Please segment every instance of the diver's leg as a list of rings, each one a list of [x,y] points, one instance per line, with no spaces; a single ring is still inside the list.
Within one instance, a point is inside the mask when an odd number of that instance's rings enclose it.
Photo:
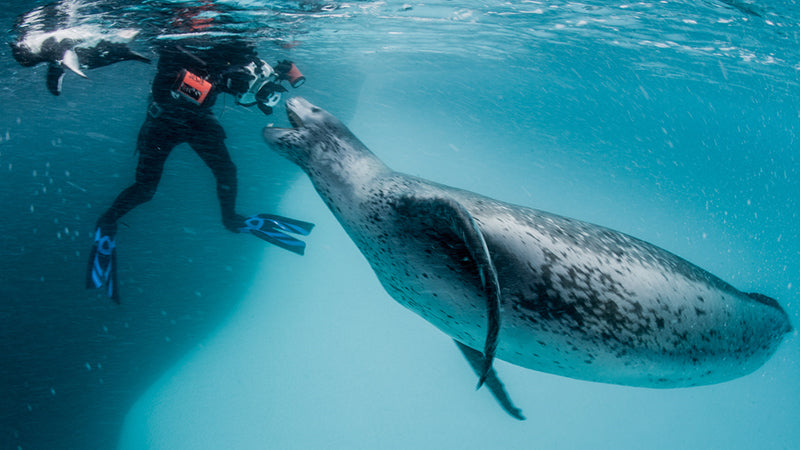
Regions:
[[[218,121],[212,116],[207,116],[202,122],[194,127],[199,132],[188,140],[190,145],[212,171],[215,177],[217,186],[217,193],[221,209],[222,219],[224,226],[231,231],[236,232],[241,227],[244,218],[236,213],[237,179],[237,170],[230,156],[224,141],[225,133]]]
[[[149,116],[140,131],[137,143],[139,154],[135,183],[123,191],[98,221],[94,236],[94,243],[90,252],[86,280],[86,288],[98,288],[105,287],[107,296],[119,304],[119,292],[117,280],[115,243],[116,225],[117,220],[134,207],[151,199],[159,182],[167,156],[177,142],[175,136],[164,123],[160,127]]]
[[[134,184],[125,189],[119,194],[110,208],[102,215],[97,224],[100,228],[115,230],[117,220],[137,206],[152,199],[155,193],[160,180],[167,157],[177,143],[175,137],[166,129],[165,124],[159,123],[155,120],[148,118],[140,130],[137,142],[137,149],[139,156]]]

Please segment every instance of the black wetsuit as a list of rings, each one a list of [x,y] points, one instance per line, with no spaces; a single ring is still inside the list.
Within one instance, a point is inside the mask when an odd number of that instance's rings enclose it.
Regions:
[[[235,213],[237,186],[236,168],[231,159],[224,141],[225,133],[221,125],[214,115],[211,108],[220,92],[228,92],[219,81],[225,72],[258,60],[254,47],[244,42],[217,43],[211,44],[183,42],[166,45],[159,49],[158,69],[152,85],[152,102],[138,136],[137,147],[139,157],[134,184],[124,190],[99,220],[97,226],[113,234],[118,219],[137,206],[150,200],[155,193],[167,158],[174,147],[182,143],[188,143],[212,171],[216,179],[218,196],[224,225],[234,232],[243,219]],[[201,105],[197,105],[175,94],[173,90],[183,69],[212,81],[214,85]]]

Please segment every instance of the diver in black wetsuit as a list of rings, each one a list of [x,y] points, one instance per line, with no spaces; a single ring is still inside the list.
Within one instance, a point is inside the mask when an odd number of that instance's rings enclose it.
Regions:
[[[242,218],[235,214],[235,204],[237,185],[236,170],[224,142],[225,132],[213,113],[211,108],[220,92],[243,95],[250,86],[240,85],[238,93],[226,85],[231,76],[242,78],[246,76],[243,66],[261,63],[252,48],[243,43],[232,43],[199,50],[185,44],[166,46],[159,51],[158,71],[153,81],[152,100],[145,121],[140,130],[137,143],[138,161],[135,183],[122,192],[98,222],[98,227],[108,234],[113,234],[113,228],[119,218],[140,204],[149,201],[155,193],[167,158],[174,146],[187,142],[212,171],[217,181],[217,192],[221,206],[223,223],[228,229],[235,230],[241,223]],[[184,84],[182,78],[194,76],[201,78],[195,86]],[[192,98],[184,93],[188,90],[192,90],[196,98]],[[279,89],[280,85],[273,83],[274,89]]]
[[[115,237],[118,220],[135,207],[150,200],[155,193],[167,158],[174,147],[187,142],[215,175],[223,225],[232,232],[248,232],[291,251],[303,254],[304,243],[285,234],[281,230],[306,236],[314,225],[277,216],[261,215],[246,218],[236,213],[235,206],[237,190],[236,168],[225,145],[225,133],[211,108],[220,92],[235,95],[237,104],[248,106],[257,105],[262,112],[269,115],[285,89],[280,84],[284,79],[297,88],[305,79],[292,62],[280,61],[274,69],[258,57],[253,46],[243,41],[215,42],[183,41],[163,45],[159,50],[158,70],[152,85],[152,101],[138,136],[137,147],[139,157],[134,184],[119,194],[112,205],[98,220],[87,275],[87,287],[99,288],[105,285],[109,296],[118,302],[115,253]]]

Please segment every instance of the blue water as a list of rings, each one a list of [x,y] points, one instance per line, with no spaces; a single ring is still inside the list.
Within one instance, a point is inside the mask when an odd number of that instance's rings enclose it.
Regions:
[[[220,227],[213,177],[192,151],[182,146],[171,155],[156,198],[125,217],[118,237],[122,304],[116,305],[82,285],[94,221],[120,191],[132,181],[136,160],[133,149],[155,67],[129,61],[89,72],[88,81],[67,73],[61,97],[52,97],[44,85],[45,67],[23,68],[0,46],[0,206],[0,448],[153,449],[242,448],[599,448],[788,449],[800,447],[800,350],[796,332],[788,336],[775,355],[757,372],[727,383],[690,389],[654,390],[582,382],[496,362],[497,371],[528,420],[520,423],[505,415],[486,390],[475,392],[475,376],[448,337],[391,299],[299,169],[269,151],[258,133],[265,124],[287,125],[283,107],[269,118],[220,99],[215,108],[229,136],[227,143],[238,167],[242,213],[273,212],[316,222],[306,256],[299,257]],[[778,299],[797,328],[800,323],[800,163],[797,151],[800,116],[800,9],[792,2],[715,1],[623,2],[363,2],[343,3],[218,1],[228,20],[216,31],[254,36],[265,60],[294,59],[309,81],[295,92],[342,118],[358,137],[392,168],[504,200],[611,227],[669,249],[747,292],[757,291]],[[169,33],[167,13],[188,2],[82,2],[81,23],[143,30],[131,46],[153,57],[151,43]],[[41,3],[14,1],[0,15],[10,41],[15,18]]]

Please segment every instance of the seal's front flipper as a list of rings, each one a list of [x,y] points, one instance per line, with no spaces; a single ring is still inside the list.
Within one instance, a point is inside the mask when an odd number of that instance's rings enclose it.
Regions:
[[[498,378],[494,369],[490,369],[486,377],[485,383],[495,398],[505,411],[513,417],[519,420],[524,420],[526,419],[522,413],[522,411],[513,404],[508,395],[502,382]],[[476,373],[480,375],[485,363],[483,356],[480,352],[469,347],[459,342],[454,340],[461,351]]]
[[[500,325],[500,297],[501,293],[497,274],[484,238],[476,222],[465,208],[458,202],[448,197],[421,198],[408,196],[401,199],[398,205],[398,210],[403,212],[408,219],[420,218],[434,226],[444,226],[465,246],[470,258],[476,266],[482,288],[487,300],[488,327],[484,347],[483,359],[484,367],[478,372],[479,378],[478,389],[485,382],[492,369],[492,363],[496,350]],[[436,229],[430,231],[436,234]]]
[[[102,227],[97,227],[95,234],[93,247],[90,253],[86,282],[87,289],[93,288],[98,289],[105,286],[107,296],[116,303],[120,303],[118,287],[116,265],[115,229],[103,231]]]
[[[241,233],[246,233],[248,232],[261,239],[297,254],[303,255],[306,246],[305,242],[288,235],[286,233],[291,233],[306,236],[312,231],[314,224],[276,215],[264,214],[261,214],[245,219],[242,227],[237,230]]]

